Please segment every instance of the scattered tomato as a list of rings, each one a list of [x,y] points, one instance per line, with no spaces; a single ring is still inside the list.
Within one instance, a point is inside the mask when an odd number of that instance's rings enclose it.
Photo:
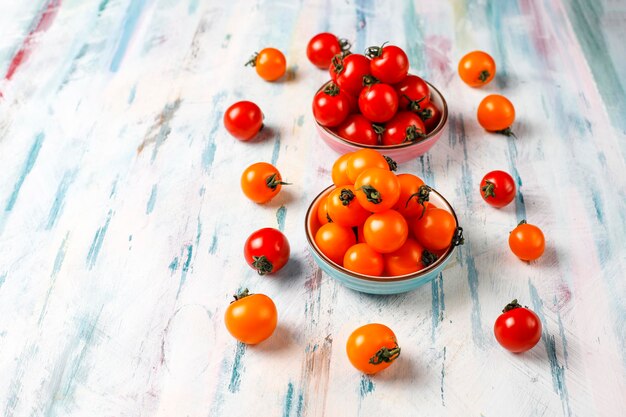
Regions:
[[[334,56],[345,50],[349,49],[350,45],[346,40],[337,38],[334,34],[325,32],[327,33],[320,33],[311,38],[307,46],[307,56],[310,62],[316,66],[323,69],[328,69]]]
[[[280,192],[282,185],[288,185],[289,183],[283,182],[279,171],[271,164],[263,162],[259,162],[251,165],[243,172],[241,179],[241,187],[245,195],[251,200],[260,204],[268,202]]]
[[[398,179],[395,174],[387,169],[381,168],[369,168],[361,173],[355,181],[355,187],[357,198],[363,208],[372,212],[379,212],[387,210],[393,207],[398,201],[400,194],[400,184]]]
[[[374,145],[378,145],[379,139],[379,133],[376,129],[381,130],[380,127],[373,126],[372,122],[360,114],[350,114],[336,129],[336,134],[347,140],[357,144]]]
[[[528,223],[523,219],[514,230],[509,234],[509,245],[513,253],[519,258],[525,261],[530,261],[538,259],[544,252],[545,248],[545,239],[543,233],[539,227]]]
[[[332,127],[340,125],[348,115],[350,111],[350,99],[346,93],[342,92],[335,83],[331,82],[325,86],[323,90],[317,93],[314,98],[312,107],[314,116],[317,122],[326,127]]]
[[[245,64],[255,67],[257,74],[266,81],[274,81],[282,77],[286,71],[286,59],[282,52],[274,48],[264,48],[259,52],[254,54],[250,60]]]
[[[374,374],[387,368],[394,361],[399,357],[401,350],[398,345],[396,337],[392,330],[386,326],[381,324],[373,323],[359,327],[349,336],[346,347],[349,360],[354,367],[365,374]]]
[[[339,85],[341,89],[352,95],[357,96],[363,87],[363,77],[370,74],[370,60],[362,54],[351,54],[344,57],[338,53],[332,60],[329,70],[332,80]]]
[[[359,95],[358,103],[361,113],[369,120],[373,122],[380,123],[389,121],[396,113],[398,109],[398,97],[395,91],[390,85],[381,83],[374,83],[374,84],[364,87]]]
[[[341,226],[352,227],[363,224],[370,214],[370,213],[361,206],[355,195],[355,188],[351,185],[344,185],[331,192],[327,200],[327,206],[328,214],[333,221]]]
[[[531,310],[526,307],[522,307],[516,299],[502,309],[502,313],[496,320],[494,326],[494,332],[496,339],[501,346],[513,353],[519,353],[527,351],[534,347],[541,338],[542,328],[542,324],[538,316]]]
[[[401,214],[394,210],[390,209],[385,211],[371,214],[367,219],[363,227],[363,232],[366,243],[376,251],[380,253],[391,253],[401,248],[404,244],[408,237],[408,225],[406,220]]]
[[[284,234],[278,230],[273,228],[262,228],[251,234],[246,241],[244,247],[244,256],[248,264],[261,275],[276,273],[285,266],[289,259],[290,253],[290,246],[288,241]]]
[[[358,243],[350,247],[345,253],[343,260],[343,267],[355,273],[373,276],[378,276],[382,275],[384,268],[384,263],[382,255],[365,243]]]
[[[516,188],[513,178],[507,172],[496,170],[486,174],[481,181],[480,186],[481,195],[484,200],[493,207],[500,208],[506,206],[515,198]]]
[[[510,128],[515,119],[515,109],[512,103],[505,97],[501,95],[492,94],[484,98],[479,105],[477,113],[478,122],[485,130],[504,134],[509,136],[513,135]]]
[[[328,223],[319,228],[315,236],[315,243],[323,254],[333,262],[339,265],[343,264],[344,255],[348,249],[356,243],[356,238],[353,230],[349,227],[341,226],[333,222],[334,223]]]
[[[372,75],[384,83],[393,84],[400,82],[407,76],[409,68],[409,62],[406,53],[399,47],[391,45],[385,46],[375,46],[367,48],[365,55],[371,59],[370,64],[370,70]]]
[[[242,141],[247,141],[253,138],[263,127],[263,114],[260,109],[255,103],[248,101],[239,101],[228,108],[224,114],[223,120],[226,130],[234,137]]]
[[[273,301],[267,296],[263,294],[249,294],[247,288],[240,293],[234,296],[235,300],[230,304],[226,310],[224,318],[226,328],[233,337],[243,343],[253,345],[261,342],[272,336],[277,324],[277,310]]]
[[[382,144],[386,146],[401,144],[407,142],[414,142],[422,140],[425,137],[426,129],[422,120],[417,114],[409,111],[399,111],[391,120],[386,123],[384,131],[382,135]]]
[[[457,226],[454,216],[449,212],[443,209],[433,208],[424,212],[423,216],[412,221],[410,225],[413,234],[417,241],[430,251],[437,251],[445,249],[451,245]]]
[[[489,83],[494,78],[496,71],[496,64],[492,57],[488,54],[482,51],[474,51],[463,56],[458,65],[458,73],[462,80],[471,87],[480,87]]]

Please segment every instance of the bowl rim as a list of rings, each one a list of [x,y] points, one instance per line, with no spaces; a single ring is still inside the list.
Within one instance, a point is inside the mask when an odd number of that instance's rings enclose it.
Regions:
[[[419,141],[415,141],[386,146],[384,145],[371,145],[358,143],[347,140],[338,135],[329,128],[322,125],[314,118],[317,127],[337,140],[351,146],[356,146],[360,148],[366,148],[380,150],[403,149],[418,144],[422,144],[427,141],[436,137],[444,128],[447,122],[448,116],[448,108],[447,103],[443,95],[434,85],[422,78],[422,79],[429,87],[430,91],[434,90],[441,99],[442,103],[442,116],[440,121],[436,128]],[[316,92],[315,94],[317,94],[324,89],[327,85],[334,81],[330,80],[323,84]],[[407,74],[411,76],[415,74]]]
[[[337,188],[334,183],[319,193],[312,201],[307,210],[305,217],[305,234],[309,245],[315,253],[325,261],[328,266],[339,272],[360,280],[379,282],[394,282],[407,281],[421,277],[426,275],[439,267],[451,256],[455,246],[451,245],[447,248],[446,252],[433,263],[425,268],[414,273],[391,277],[381,277],[355,273],[337,264],[331,260],[319,250],[314,240],[311,236],[312,232],[309,228],[311,213],[316,203],[324,194],[328,194],[332,189]],[[444,196],[433,188],[430,191],[436,193],[444,202],[448,207],[455,220],[457,227],[459,227],[458,219],[452,206]]]

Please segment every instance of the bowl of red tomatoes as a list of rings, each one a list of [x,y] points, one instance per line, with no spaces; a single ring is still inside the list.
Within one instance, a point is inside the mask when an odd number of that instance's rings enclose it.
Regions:
[[[455,247],[463,243],[462,231],[453,208],[444,196],[424,183],[418,176],[409,173],[397,174],[393,171],[396,165],[373,149],[362,149],[342,155],[334,164],[332,172],[333,184],[316,196],[309,207],[305,219],[305,233],[314,259],[323,271],[349,288],[370,294],[394,294],[412,290],[433,280],[446,266],[452,257]]]
[[[315,95],[312,107],[318,133],[325,143],[338,153],[342,154],[364,148],[377,150],[399,162],[405,162],[422,155],[430,149],[442,135],[447,124],[448,110],[445,98],[434,86],[416,75],[410,74],[408,58],[401,48],[391,45],[380,47],[369,47],[364,54],[339,54],[334,57],[329,69],[331,80],[322,85]]]

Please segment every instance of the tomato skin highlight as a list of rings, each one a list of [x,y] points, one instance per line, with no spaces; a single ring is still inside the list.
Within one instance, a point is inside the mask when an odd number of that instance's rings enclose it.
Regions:
[[[350,227],[354,227],[363,224],[370,214],[370,213],[361,206],[355,194],[355,188],[351,185],[344,185],[332,191],[328,197],[327,204],[328,214],[333,221],[341,226]]]
[[[404,244],[398,250],[383,255],[385,266],[385,272],[386,276],[399,276],[417,272],[425,267],[422,262],[422,256],[425,249],[415,240],[412,238],[407,238]]]
[[[512,252],[520,259],[526,261],[532,261],[541,257],[545,250],[545,238],[543,233],[539,227],[522,221],[510,234],[508,242]]]
[[[225,325],[230,334],[236,339],[245,344],[252,345],[262,342],[272,335],[277,325],[277,310],[273,301],[267,296],[263,294],[250,294],[237,299],[228,306],[225,312],[224,319]]]
[[[468,85],[472,87],[480,87],[489,83],[495,77],[496,71],[496,64],[492,57],[488,54],[482,51],[473,51],[462,57],[458,65],[458,73],[461,79]]]
[[[383,123],[389,121],[396,113],[398,109],[398,97],[394,89],[388,84],[377,83],[365,88],[360,91],[358,102],[361,113],[369,120],[376,123]]]
[[[354,184],[359,175],[366,170],[370,168],[379,168],[389,170],[389,165],[384,156],[375,150],[365,148],[367,149],[361,149],[352,153],[350,157],[347,161],[346,173],[352,185]]]
[[[275,48],[264,48],[255,55],[249,62],[250,65],[254,66],[257,73],[260,77],[267,81],[276,81],[284,75],[286,71],[286,61],[285,57],[281,51]]]
[[[415,113],[408,111],[398,111],[391,120],[386,123],[384,132],[381,139],[382,144],[386,146],[399,144],[407,142],[416,142],[421,140],[426,134],[426,128],[421,118]]]
[[[362,54],[351,54],[342,58],[338,57],[333,59],[337,60],[338,67],[334,62],[330,64],[329,72],[331,76],[331,79],[337,83],[341,89],[354,96],[357,96],[363,87],[363,77],[370,74],[370,60]]]
[[[382,82],[389,84],[394,84],[402,81],[407,76],[409,69],[409,61],[407,55],[401,48],[393,45],[389,45],[381,48],[377,47],[373,47],[368,48],[368,52],[374,50],[381,55],[377,56],[371,56],[370,66],[371,74]]]
[[[334,34],[325,32],[326,33],[320,33],[312,37],[308,43],[306,53],[307,53],[307,57],[312,64],[322,69],[328,69],[331,63],[332,58],[341,52],[341,46],[338,39]]]
[[[319,228],[315,236],[315,242],[321,252],[333,262],[341,266],[343,263],[344,255],[348,249],[356,243],[356,237],[353,230],[349,227],[341,226],[333,222],[334,223],[328,223]]]
[[[335,130],[336,134],[346,140],[356,143],[368,145],[378,145],[379,138],[378,134],[372,125],[372,122],[360,114],[350,114]]]
[[[494,324],[494,334],[496,339],[501,346],[513,353],[519,353],[527,351],[531,349],[537,344],[541,337],[542,329],[542,324],[540,319],[533,311],[518,304],[516,299],[503,310],[503,312],[496,320]]]
[[[346,349],[348,358],[351,364],[358,370],[366,374],[374,374],[387,368],[399,357],[400,351],[395,334],[390,328],[382,324],[372,323],[360,327],[353,331],[346,342]],[[387,351],[381,353],[384,348]],[[371,363],[373,358],[375,363]]]
[[[242,141],[247,141],[253,138],[261,129],[263,125],[263,114],[261,110],[255,103],[248,101],[240,101],[231,105],[224,113],[223,120],[226,130],[235,138]]]
[[[499,208],[506,206],[514,200],[516,193],[516,189],[515,182],[511,176],[506,171],[495,170],[486,174],[481,181],[480,188],[481,196],[485,202],[494,207]]]
[[[323,126],[328,127],[333,127],[337,126],[343,122],[350,112],[350,98],[334,84],[330,82],[323,90],[318,92],[314,97],[312,107],[314,116],[317,122]]]
[[[391,209],[370,215],[365,222],[363,228],[363,232],[366,243],[376,251],[383,254],[397,251],[403,246],[408,237],[408,225],[404,217],[396,211]]]
[[[410,224],[411,231],[418,242],[427,249],[432,252],[444,250],[450,246],[457,226],[454,216],[446,210],[437,208],[434,208],[426,210],[421,218],[413,219]]]
[[[247,239],[244,245],[244,258],[251,268],[255,269],[261,275],[272,274],[277,272],[285,266],[289,259],[290,253],[290,245],[285,235],[277,229],[271,228],[262,228],[252,233]]]
[[[360,243],[352,245],[345,253],[343,260],[343,267],[355,273],[373,276],[378,276],[382,275],[384,268],[384,261],[382,255],[373,249],[372,247],[365,243]]]
[[[477,118],[479,123],[485,130],[493,132],[499,132],[504,131],[512,125],[515,119],[515,109],[512,103],[505,97],[501,95],[493,94],[484,98],[479,105],[477,112]]]
[[[400,195],[400,184],[396,175],[387,169],[379,168],[369,168],[361,173],[355,181],[355,190],[357,198],[363,208],[373,213],[380,212],[390,209],[397,203]]]
[[[243,192],[249,199],[258,204],[262,204],[268,202],[272,199],[280,192],[282,185],[287,184],[282,181],[280,173],[273,165],[263,162],[259,162],[249,166],[242,174],[240,183]]]

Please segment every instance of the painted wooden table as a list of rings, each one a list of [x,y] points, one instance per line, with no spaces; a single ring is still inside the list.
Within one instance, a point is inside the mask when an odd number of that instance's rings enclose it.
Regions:
[[[5,416],[562,416],[624,416],[626,407],[625,296],[626,236],[626,51],[626,4],[622,1],[365,1],[293,1],[62,0],[2,1],[0,9],[0,219],[0,415]],[[385,297],[360,294],[342,287],[315,267],[305,243],[302,219],[311,199],[330,182],[329,169],[336,156],[317,138],[309,108],[312,94],[328,75],[310,66],[303,51],[310,36],[326,29],[352,40],[357,51],[386,40],[406,48],[414,71],[434,83],[449,100],[450,118],[447,134],[427,155],[400,167],[423,177],[453,202],[467,237],[453,265],[431,284],[410,293]],[[271,339],[255,347],[239,346],[223,328],[222,317],[232,293],[243,287],[272,296],[279,310],[279,327]],[[396,364],[373,378],[361,376],[347,362],[344,345],[349,332],[365,322],[384,322],[393,328],[404,351]],[[515,297],[536,311],[545,325],[541,342],[526,354],[510,355],[496,344],[491,328],[502,307]],[[286,268],[273,278],[258,277],[242,260],[242,245],[249,232],[266,225],[281,228],[291,240],[292,258]],[[244,167],[259,160],[274,162],[292,185],[266,207],[252,204],[241,195],[237,181]],[[267,129],[256,143],[238,143],[223,130],[221,119],[225,106],[244,98],[257,102],[265,111]],[[475,111],[483,95],[496,92],[507,95],[517,106],[516,140],[486,133],[476,124]],[[549,240],[545,256],[530,265],[517,260],[507,249],[508,232],[523,218],[541,226]],[[469,89],[458,80],[455,67],[462,54],[477,48],[489,51],[498,63],[498,79],[482,90]],[[500,211],[488,207],[479,196],[478,183],[485,172],[500,168],[513,173],[520,191],[515,203]],[[283,82],[265,83],[243,64],[252,52],[270,45],[285,51],[291,71]]]

